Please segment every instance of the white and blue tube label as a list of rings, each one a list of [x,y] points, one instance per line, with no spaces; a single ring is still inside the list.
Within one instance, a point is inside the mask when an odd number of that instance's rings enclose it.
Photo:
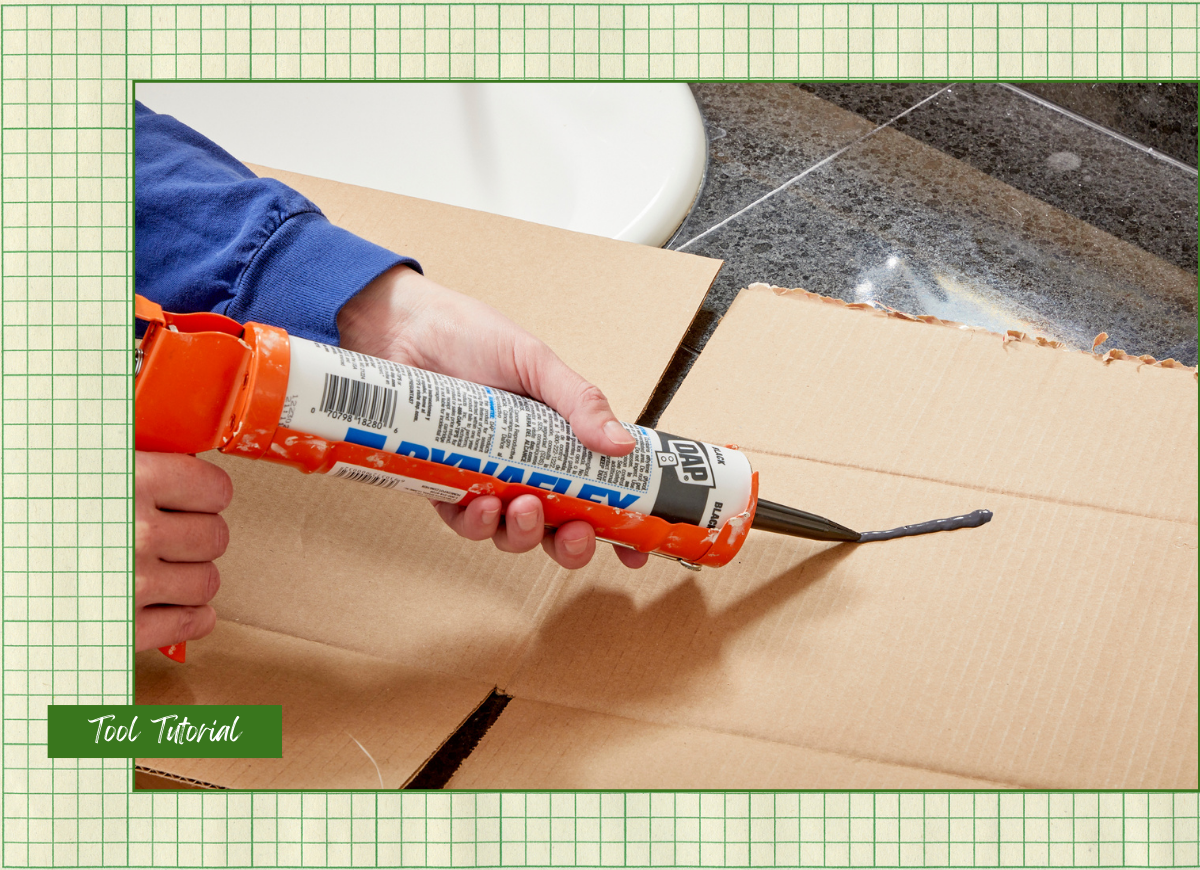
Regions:
[[[574,435],[568,422],[546,405],[521,396],[292,336],[288,390],[279,425],[331,440],[342,441],[483,473],[492,477],[616,507],[715,529],[746,508],[750,497],[751,467],[740,451],[686,439],[627,423],[623,424],[636,440],[635,451],[624,457],[612,458],[589,450]],[[411,491],[454,503],[466,493],[442,487],[434,493],[425,482],[351,466],[330,470],[339,476]]]

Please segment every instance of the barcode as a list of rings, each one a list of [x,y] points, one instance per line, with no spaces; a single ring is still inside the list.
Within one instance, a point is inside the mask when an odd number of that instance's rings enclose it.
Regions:
[[[350,466],[341,466],[331,472],[332,476],[386,488],[394,488],[402,482],[401,478],[383,475],[366,469]]]
[[[326,373],[321,405],[321,411],[341,419],[353,418],[372,428],[385,428],[393,425],[396,408],[396,390]]]

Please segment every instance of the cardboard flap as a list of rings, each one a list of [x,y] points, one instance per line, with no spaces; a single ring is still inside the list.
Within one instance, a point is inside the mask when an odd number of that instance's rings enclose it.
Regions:
[[[725,789],[996,789],[1000,784],[859,759],[743,736],[680,726],[660,725],[518,699],[511,701],[502,715],[448,784],[450,788],[473,789],[710,789],[716,786]]]
[[[204,457],[226,469],[234,480],[234,502],[224,515],[232,530],[229,550],[219,562],[223,584],[215,604],[221,617],[417,666],[493,682],[506,680],[553,585],[564,579],[541,550],[518,557],[498,552],[491,544],[463,541],[443,525],[424,499],[210,452]],[[570,364],[605,390],[618,416],[632,420],[647,401],[720,266],[719,261],[595,237],[460,208],[254,166],[256,172],[278,178],[311,197],[334,222],[387,247],[418,257],[429,276],[493,305],[550,344]]]
[[[163,774],[233,788],[304,789],[394,789],[402,787],[447,738],[493,690],[491,685],[399,665],[278,634],[221,621],[207,641],[189,646],[187,664],[181,666],[150,650],[137,656],[136,704],[283,704],[283,757],[279,759],[137,759],[138,766]]]
[[[485,301],[546,342],[572,368],[604,390],[618,416],[631,422],[641,413],[721,266],[722,261],[579,233],[486,213],[259,166],[250,166],[260,176],[277,178],[312,199],[333,223],[389,249],[418,259],[426,275],[443,285]]]
[[[213,452],[202,456],[227,470],[234,479],[234,500],[224,514],[230,528],[230,548],[219,561],[223,584],[214,604],[221,617],[368,654],[378,658],[495,684],[508,680],[538,619],[567,575],[539,549],[520,555],[499,552],[491,543],[466,541],[447,528],[424,498],[298,471],[265,462],[254,462]]]
[[[519,673],[505,688],[515,696],[662,724],[723,731],[885,763],[1028,787],[1191,788],[1196,784],[1196,527],[777,457],[751,454],[750,459],[783,500],[820,510],[835,503],[851,516],[914,512],[921,517],[987,506],[997,517],[983,528],[863,545],[836,545],[753,532],[734,564],[697,575],[657,562],[635,574],[601,565],[582,570],[549,612]]]
[[[662,418],[663,428],[717,443],[735,442],[744,448],[853,467],[1193,523],[1197,517],[1197,391],[1193,370],[1154,367],[1135,359],[1106,362],[1090,354],[1052,349],[986,332],[909,321],[869,309],[856,310],[802,293],[778,295],[761,285],[742,292]],[[769,480],[763,480],[762,497],[776,501]]]
[[[665,415],[663,429],[746,447],[765,496],[865,531],[989,508],[996,518],[982,528],[862,545],[832,545],[753,531],[734,564],[696,575],[657,561],[636,575],[599,560],[564,586],[507,690],[516,697],[670,726],[733,733],[879,763],[1028,787],[1097,788],[1194,788],[1197,781],[1197,609],[1195,495],[1195,382],[1191,372],[1100,361],[1087,356],[805,300],[751,292],[727,316]],[[1098,431],[1091,415],[1106,406],[1144,415],[1166,434],[1149,445]],[[1022,414],[1011,426],[997,420],[1015,406]]]

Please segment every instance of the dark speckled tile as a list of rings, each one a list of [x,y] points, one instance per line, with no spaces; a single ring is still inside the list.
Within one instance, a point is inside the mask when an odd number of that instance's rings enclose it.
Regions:
[[[708,167],[703,188],[691,213],[666,248],[690,250],[689,241],[874,130],[879,124],[852,112],[847,112],[790,84],[750,84],[701,84],[691,86],[705,120],[709,141]],[[700,350],[741,287],[730,276],[732,272],[727,264],[715,282],[683,342],[692,352]],[[924,87],[909,105],[898,108],[897,115],[938,89]],[[756,216],[761,208],[771,209],[770,201],[750,212]],[[753,244],[747,254],[755,254]]]
[[[856,84],[812,88],[864,112],[850,112],[797,86],[722,84],[695,88],[713,140],[707,183],[698,208],[671,246],[726,260],[647,421],[655,420],[739,289],[759,280],[855,301],[868,299],[910,313],[926,313],[999,331],[1016,328],[1085,348],[1101,330],[1111,334],[1106,346],[1196,364],[1196,177],[997,85],[957,85],[914,110],[893,127],[861,137],[938,89],[933,85],[893,87],[872,95]],[[847,150],[790,186],[717,228],[721,221],[843,147]],[[765,92],[774,99],[768,112],[758,109]],[[770,138],[787,135],[786,149]]]
[[[949,83],[829,83],[820,82],[816,83],[799,83],[797,87],[820,98],[864,117],[878,125],[888,121],[944,87]]]
[[[1019,87],[1089,119],[1119,132],[1142,144],[1155,149],[1193,167],[1197,167],[1197,82],[1145,83],[1057,83],[1021,83]]]
[[[726,280],[744,286],[759,280],[853,301],[872,301],[910,313],[928,314],[997,331],[1019,329],[1083,348],[1102,330],[1110,333],[1109,347],[1196,362],[1196,276],[889,128],[859,144],[773,201],[770,209],[728,224],[697,243],[697,252],[726,259]]]
[[[800,91],[792,84],[752,83],[736,85],[719,84],[695,84],[691,87],[705,121],[709,144],[708,166],[704,186],[693,209],[668,246],[674,248],[758,199],[810,166],[871,131],[875,125],[865,118],[839,110]]]
[[[1196,82],[1156,83],[1101,82],[1097,83],[1061,82],[1023,83],[1017,85],[1022,89],[1194,167],[1197,163],[1197,86]],[[941,86],[930,83],[800,83],[798,87],[880,124]]]
[[[1158,159],[997,84],[958,84],[898,121],[895,128],[1037,198],[1195,274],[1197,267],[1197,175]]]

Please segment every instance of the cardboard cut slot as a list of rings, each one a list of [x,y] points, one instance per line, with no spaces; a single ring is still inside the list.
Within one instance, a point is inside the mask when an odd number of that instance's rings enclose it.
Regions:
[[[512,789],[575,789],[582,781],[597,789],[847,789],[901,788],[989,790],[1005,786],[995,783],[865,760],[733,734],[715,732],[679,725],[660,725],[517,698],[510,705],[448,784],[451,789],[493,789],[499,782]]]
[[[422,498],[208,452],[204,457],[226,469],[234,481],[234,502],[224,515],[230,527],[231,545],[219,563],[223,584],[214,604],[222,621],[214,635],[189,645],[187,665],[177,666],[155,652],[137,656],[136,692],[139,702],[272,703],[271,698],[285,699],[285,762],[148,760],[156,770],[221,786],[241,788],[379,788],[377,771],[348,735],[353,734],[380,763],[386,788],[400,788],[514,669],[543,612],[567,577],[540,550],[519,556],[500,553],[491,544],[465,541],[446,528]],[[420,261],[429,278],[489,303],[550,345],[565,362],[604,390],[619,418],[633,421],[644,408],[721,265],[719,261],[591,236],[257,166],[258,173],[281,179],[313,199],[335,224]]]
[[[221,620],[208,641],[190,646],[187,664],[181,666],[150,650],[137,656],[136,704],[283,704],[283,757],[279,759],[138,759],[137,765],[149,771],[237,789],[397,789],[403,786],[492,691],[492,685],[409,667],[299,639]]]
[[[444,788],[462,764],[470,755],[502,714],[511,697],[495,692],[482,702],[462,726],[457,729],[412,779],[404,787],[411,790],[431,790]]]

